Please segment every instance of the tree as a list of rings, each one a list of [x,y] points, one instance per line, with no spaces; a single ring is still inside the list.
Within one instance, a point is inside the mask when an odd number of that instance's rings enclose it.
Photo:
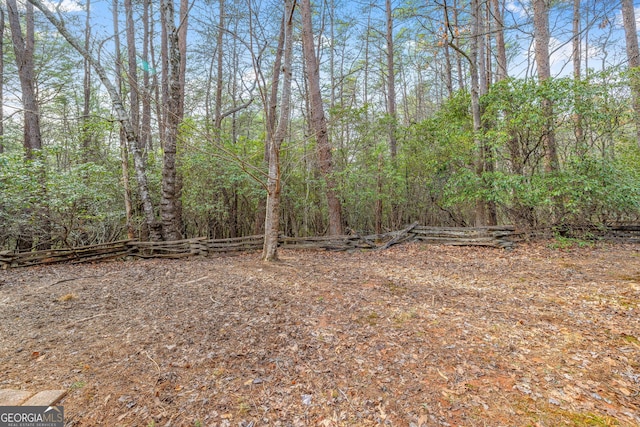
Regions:
[[[386,46],[387,68],[387,108],[391,123],[389,130],[389,141],[390,151],[392,159],[396,159],[397,153],[396,122],[397,118],[396,109],[395,74],[394,65],[394,61],[393,12],[391,4],[391,0],[385,0],[386,24]]]
[[[574,80],[579,81],[581,80],[581,25],[580,12],[581,0],[573,0],[573,20],[572,24],[573,38],[572,42],[573,46],[572,58],[573,60],[573,70]],[[581,113],[578,112],[574,114],[575,128],[575,134],[577,142],[580,144],[584,141],[583,119]],[[576,97],[576,103],[577,105],[580,101],[579,97]]]
[[[535,58],[537,66],[538,80],[542,85],[551,78],[551,71],[549,49],[550,38],[549,23],[549,6],[546,0],[533,0],[534,20]],[[545,153],[545,169],[548,173],[555,171],[559,168],[554,126],[553,100],[546,96],[542,102],[542,108],[546,123],[546,130],[543,138],[543,142]]]
[[[125,20],[127,51],[127,61],[128,67],[127,72],[129,87],[129,96],[131,123],[134,132],[138,137],[136,141],[139,150],[143,151],[145,148],[140,137],[140,106],[139,95],[138,74],[137,70],[138,66],[136,42],[132,0],[124,0]]]
[[[4,153],[4,43],[5,23],[4,8],[0,4],[0,154]]]
[[[162,195],[160,206],[161,217],[163,226],[163,235],[166,240],[177,240],[181,238],[181,218],[179,205],[180,185],[177,175],[177,147],[179,127],[183,119],[184,87],[184,81],[181,75],[183,56],[181,55],[180,38],[181,27],[176,27],[173,0],[161,0],[160,11],[164,25],[163,31],[167,39],[167,50],[162,53],[168,56],[162,61],[168,64],[167,87],[167,96],[165,104],[166,127],[163,148]],[[186,25],[186,21],[181,20],[180,25]]]
[[[125,216],[127,235],[128,239],[133,239],[135,235],[133,225],[133,217],[132,198],[129,180],[129,152],[127,146],[127,139],[122,126],[119,133],[120,151],[120,159],[122,175],[123,191],[125,210]],[[116,90],[119,96],[122,97],[122,72],[121,65],[122,63],[118,12],[119,0],[113,0],[112,6],[115,56],[115,66]],[[85,57],[85,62],[89,62]]]
[[[316,140],[319,166],[320,171],[325,181],[328,206],[329,226],[329,235],[342,235],[342,220],[341,203],[337,193],[337,185],[333,173],[332,147],[329,140],[320,87],[320,75],[317,55],[316,57],[312,20],[312,14],[310,0],[302,0],[301,5],[303,54],[306,68],[309,96],[310,118],[310,126]]]
[[[626,48],[629,68],[631,73],[631,81],[632,103],[636,128],[636,136],[638,145],[640,146],[640,51],[638,45],[638,41],[634,3],[633,0],[622,0],[622,14],[625,33]]]
[[[263,260],[268,261],[273,261],[277,259],[277,252],[280,216],[281,175],[280,164],[280,149],[289,128],[289,121],[291,98],[292,74],[293,18],[293,14],[295,7],[295,0],[286,0],[285,5],[282,24],[284,31],[284,45],[277,53],[277,57],[285,56],[282,65],[282,71],[284,75],[279,120],[272,140],[268,144],[269,149],[268,164],[267,195],[265,223],[265,236],[263,250]],[[274,67],[279,67],[280,60],[276,59]],[[279,75],[274,69],[274,80]],[[279,81],[275,80],[273,84],[277,87]]]
[[[496,71],[496,81],[500,81],[504,79],[508,76],[508,67],[506,51],[506,47],[504,33],[504,20],[503,16],[505,8],[501,7],[500,0],[491,0],[493,16],[495,25],[496,60],[497,58]]]
[[[116,87],[109,78],[105,69],[84,47],[69,31],[61,21],[39,0],[28,0],[30,4],[38,8],[58,31],[77,52],[83,56],[91,65],[107,91],[110,98],[117,117],[125,133],[128,147],[132,150],[134,157],[134,165],[138,187],[139,194],[142,204],[146,222],[150,232],[150,236],[153,240],[157,240],[161,237],[158,232],[153,205],[150,196],[145,165],[137,140],[138,136],[134,131],[130,118],[124,107],[122,98]]]
[[[34,13],[33,6],[27,2],[25,15],[26,31],[23,37],[16,0],[6,0],[7,9],[13,45],[20,81],[24,120],[24,145],[27,157],[32,157],[34,150],[40,150],[42,146],[40,123],[39,105],[36,97],[34,59],[35,32],[34,27]]]

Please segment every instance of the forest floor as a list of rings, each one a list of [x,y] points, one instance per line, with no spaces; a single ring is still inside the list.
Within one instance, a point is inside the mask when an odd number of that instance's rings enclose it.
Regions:
[[[592,247],[556,249],[552,242],[524,243],[512,250],[406,244],[383,251],[344,253],[309,251],[281,251],[281,263],[265,265],[257,253],[215,258],[121,261],[76,265],[59,265],[0,271],[0,389],[70,389],[63,402],[67,426],[431,426],[640,426],[640,246],[599,244]]]

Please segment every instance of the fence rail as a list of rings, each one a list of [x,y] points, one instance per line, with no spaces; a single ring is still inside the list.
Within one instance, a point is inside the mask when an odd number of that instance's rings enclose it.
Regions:
[[[123,240],[100,244],[66,249],[56,249],[26,252],[0,252],[0,269],[66,262],[72,263],[91,262],[124,257],[151,258],[179,258],[195,256],[205,256],[217,253],[262,250],[264,238],[262,234],[235,238],[217,239],[195,238],[176,241],[151,242],[134,240]],[[404,229],[383,234],[362,236],[356,234],[337,236],[303,237],[279,236],[279,247],[294,249],[332,250],[336,251],[386,249],[394,245],[410,241],[415,241],[431,244],[478,246],[486,246],[500,248],[511,248],[522,234],[512,226],[468,227],[427,227],[413,223]],[[622,225],[589,230],[589,235],[595,238],[633,243],[640,243],[640,225]]]

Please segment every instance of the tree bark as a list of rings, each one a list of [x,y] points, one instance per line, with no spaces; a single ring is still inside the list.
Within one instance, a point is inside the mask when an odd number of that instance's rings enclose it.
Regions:
[[[223,61],[224,55],[223,46],[225,27],[225,0],[219,0],[219,25],[217,37],[216,68],[216,87],[215,100],[214,131],[216,134],[216,141],[221,142],[222,108],[223,80]]]
[[[129,157],[126,141],[126,136],[122,127],[119,133],[121,164],[122,178],[124,194],[125,213],[127,234],[128,239],[133,239],[135,236],[133,225],[133,213],[131,195],[129,172]],[[119,28],[118,0],[113,0],[112,7],[114,34],[116,90],[121,97],[122,91],[122,72],[121,67],[122,61]]]
[[[146,222],[150,230],[150,238],[155,240],[159,239],[153,206],[149,192],[145,167],[143,159],[137,143],[137,136],[132,127],[129,116],[126,111],[121,97],[102,66],[66,28],[64,24],[39,0],[27,0],[32,4],[39,9],[58,31],[72,46],[75,50],[88,60],[103,84],[110,98],[117,117],[125,133],[128,147],[132,150],[134,157],[134,164],[137,182]]]
[[[508,76],[508,69],[505,40],[504,35],[504,29],[503,8],[500,4],[500,0],[492,0],[494,24],[496,28],[495,31],[497,65],[496,74],[496,81],[500,81],[504,79]]]
[[[301,0],[303,54],[306,66],[310,103],[310,124],[316,140],[319,168],[325,182],[328,205],[329,227],[329,235],[342,235],[342,222],[341,203],[337,194],[337,186],[333,174],[332,149],[328,137],[327,127],[320,89],[320,78],[318,62],[314,47],[311,7],[310,0]]]
[[[26,33],[23,37],[16,0],[6,0],[7,9],[13,45],[21,88],[21,93],[24,112],[24,122],[23,127],[25,152],[28,158],[32,158],[34,150],[42,149],[39,107],[36,97],[35,83],[34,52],[35,37],[34,26],[34,15],[33,6],[27,2],[25,19],[26,23]]]
[[[91,138],[90,120],[91,86],[91,66],[85,58],[83,61],[83,70],[84,74],[83,79],[83,107],[82,120],[83,132],[82,139],[83,159],[88,162],[89,159],[89,152],[91,148],[92,136]],[[91,9],[91,0],[86,0],[85,34],[84,47],[89,53],[90,49],[91,27],[90,23]]]
[[[394,51],[393,28],[393,12],[391,4],[391,0],[385,0],[386,24],[386,35],[387,77],[387,106],[390,119],[389,136],[389,146],[392,159],[396,159],[397,153],[396,122],[397,115],[396,110],[395,70],[394,69]]]
[[[143,15],[142,13],[143,29],[142,60],[144,65],[143,70],[143,90],[141,94],[142,112],[140,124],[140,142],[143,152],[152,151],[151,116],[152,107],[151,86],[151,74],[156,74],[150,63],[149,53],[151,36],[150,31],[150,0],[143,0]]]
[[[574,81],[579,82],[581,79],[581,38],[580,34],[581,30],[581,24],[580,14],[581,0],[573,0],[573,38],[572,42],[573,46],[573,53],[572,51]],[[584,140],[583,119],[582,115],[579,111],[574,114],[575,132],[576,141],[579,147],[583,145]],[[579,94],[577,94],[574,101],[574,108],[579,108],[581,100]]]
[[[4,153],[4,53],[4,42],[5,24],[5,20],[4,9],[0,4],[0,154]]]
[[[543,85],[551,76],[551,72],[549,50],[550,34],[549,29],[549,8],[547,0],[533,0],[534,20],[535,56],[539,81]],[[545,169],[548,173],[558,170],[558,159],[554,127],[554,122],[553,101],[546,97],[542,101],[542,110],[546,123],[543,138],[543,142],[545,153]]]
[[[622,0],[622,13],[625,32],[626,48],[630,73],[630,78],[632,98],[632,104],[636,129],[636,137],[638,145],[640,146],[640,51],[638,45],[638,40],[636,24],[636,20],[633,0]]]
[[[277,261],[277,253],[280,217],[281,174],[280,167],[280,149],[288,131],[289,123],[292,79],[293,14],[296,0],[286,0],[285,5],[282,24],[284,31],[284,49],[277,52],[277,56],[285,55],[282,70],[284,76],[279,121],[273,139],[269,145],[269,161],[267,185],[267,196],[265,222],[265,236],[263,250],[263,260],[268,261]],[[279,66],[281,62],[278,57],[274,62],[274,67]],[[274,69],[274,82],[277,86],[276,74]]]
[[[160,6],[160,12],[163,17],[164,28],[167,38],[167,54],[170,56],[162,61],[168,64],[167,86],[168,94],[165,105],[166,128],[163,149],[162,194],[160,205],[161,216],[163,227],[163,237],[167,240],[178,240],[182,238],[181,229],[181,220],[178,202],[180,189],[177,177],[177,144],[179,128],[182,121],[182,116],[180,110],[184,95],[184,87],[180,76],[181,66],[181,58],[179,34],[180,29],[175,26],[175,17],[173,0],[162,0]]]
[[[135,40],[135,33],[132,0],[124,0],[126,36],[127,44],[127,58],[128,68],[127,73],[128,77],[131,123],[133,130],[136,135],[140,135],[140,112],[139,89],[137,71],[137,50]],[[142,143],[142,138],[137,138],[136,142],[140,151],[144,153],[144,147]]]

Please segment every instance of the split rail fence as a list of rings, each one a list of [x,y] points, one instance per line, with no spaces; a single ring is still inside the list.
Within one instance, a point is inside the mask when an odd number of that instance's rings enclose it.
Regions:
[[[123,240],[100,244],[67,249],[58,249],[24,252],[0,252],[0,269],[66,262],[71,263],[94,262],[108,259],[129,257],[142,258],[179,258],[195,256],[208,256],[218,253],[261,250],[263,245],[263,234],[243,237],[220,239],[195,238],[176,241],[153,242],[133,240]],[[470,227],[427,227],[414,223],[402,230],[383,234],[362,236],[357,234],[337,236],[317,237],[296,237],[280,236],[279,246],[283,248],[300,249],[319,249],[339,251],[356,250],[386,249],[396,244],[412,241],[434,244],[475,246],[485,246],[510,249],[523,236],[512,226]],[[640,225],[611,227],[603,231],[605,238],[627,242],[640,243]]]

